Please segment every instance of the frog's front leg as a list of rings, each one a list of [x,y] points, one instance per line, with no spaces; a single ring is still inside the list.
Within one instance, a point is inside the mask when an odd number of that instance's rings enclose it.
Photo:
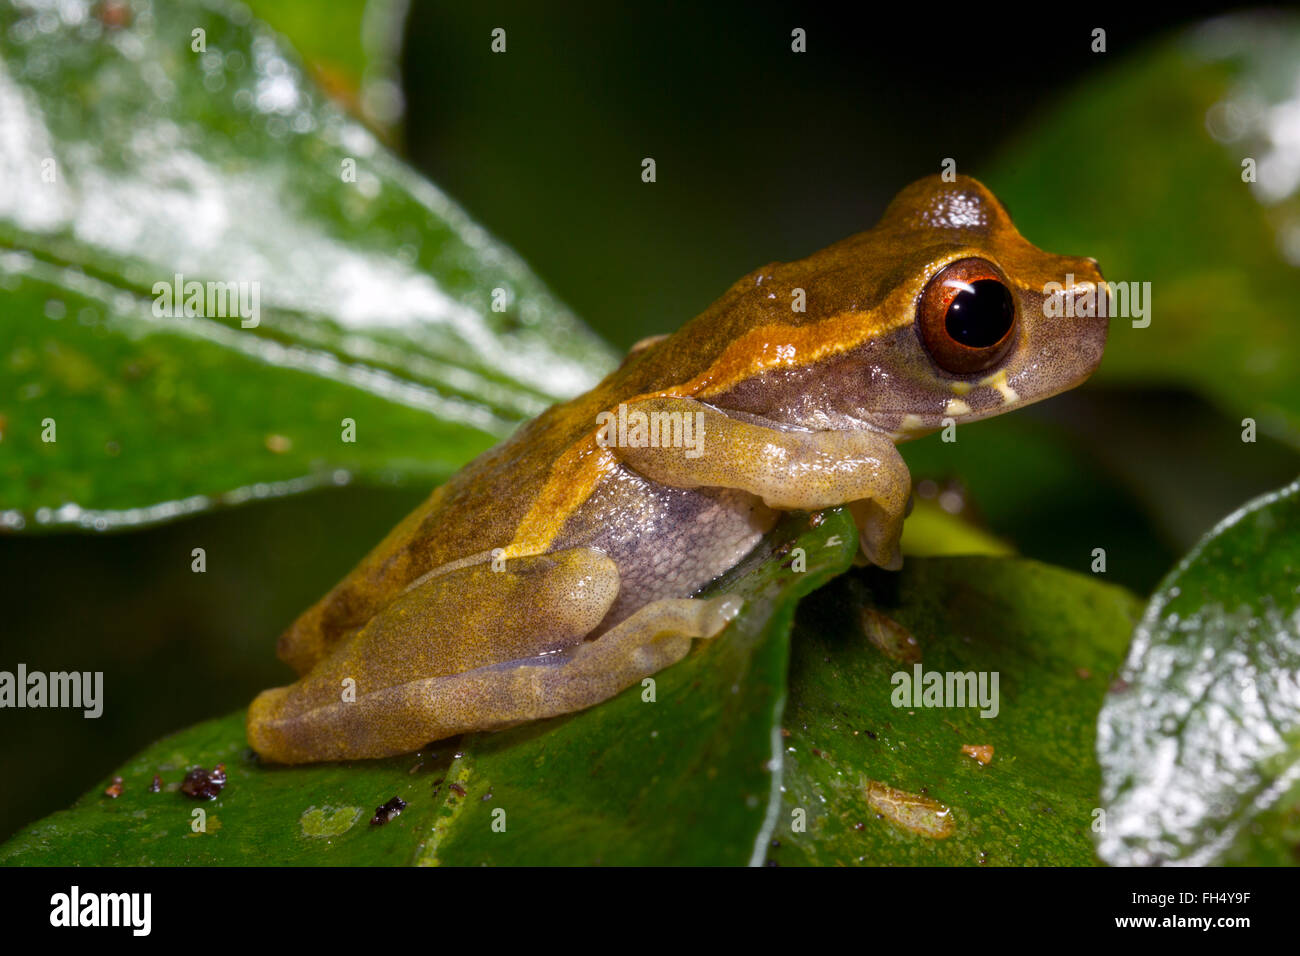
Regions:
[[[758,496],[770,507],[781,510],[811,510],[848,504],[859,528],[862,552],[872,563],[894,571],[902,564],[899,542],[910,495],[910,472],[889,436],[872,430],[816,431],[783,430],[732,417],[714,407],[686,398],[652,398],[628,404],[627,421],[645,422],[646,445],[610,442],[612,452],[632,469],[655,481],[676,487],[723,487],[745,490]],[[643,420],[632,417],[639,412],[647,417]]]
[[[489,730],[581,709],[601,701],[686,655],[692,638],[716,635],[728,618],[721,599],[660,601],[645,607],[592,642],[583,640],[597,629],[619,592],[619,574],[613,561],[597,549],[577,548],[510,560],[502,571],[483,563],[424,578],[333,649],[295,684],[262,692],[249,708],[247,724],[249,742],[261,756],[280,763],[379,757],[413,751],[431,741],[467,731]]]

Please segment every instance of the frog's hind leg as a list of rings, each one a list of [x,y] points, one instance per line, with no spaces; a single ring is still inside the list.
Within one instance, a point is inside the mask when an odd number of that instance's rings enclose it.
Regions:
[[[716,636],[739,609],[739,598],[667,599],[650,603],[593,640],[583,639],[597,630],[617,595],[620,580],[614,562],[597,549],[575,548],[546,555],[509,560],[499,572],[484,564],[455,569],[428,579],[407,591],[335,648],[294,685],[265,691],[250,706],[247,724],[249,742],[264,758],[284,763],[379,757],[409,752],[433,740],[464,732],[494,729],[590,707],[686,656],[694,639]]]
[[[598,637],[552,655],[492,665],[450,677],[434,678],[403,689],[407,704],[418,717],[454,733],[466,730],[499,729],[530,721],[578,711],[604,701],[687,656],[694,640],[716,637],[737,614],[743,603],[739,597],[727,595],[708,599],[663,599],[650,603]]]
[[[386,687],[362,701],[360,697],[345,714],[350,731],[326,738],[328,753],[323,753],[320,739],[308,742],[306,749],[279,746],[271,756],[283,762],[386,756],[416,749],[428,741],[464,732],[499,729],[529,721],[577,711],[601,702],[685,657],[694,639],[715,637],[740,610],[740,598],[725,596],[709,599],[664,599],[647,605],[594,640],[581,642],[552,654],[489,664],[452,675],[432,676]]]
[[[366,624],[338,642],[295,684],[262,692],[250,706],[247,723],[249,741],[259,754],[274,761],[289,763],[380,756],[411,751],[431,740],[494,723],[489,703],[464,698],[452,709],[425,711],[410,694],[430,681],[455,681],[460,673],[557,652],[579,643],[599,626],[617,596],[620,578],[615,563],[600,550],[575,547],[544,555],[508,560],[503,567],[482,563],[458,568],[423,579],[387,605]]]

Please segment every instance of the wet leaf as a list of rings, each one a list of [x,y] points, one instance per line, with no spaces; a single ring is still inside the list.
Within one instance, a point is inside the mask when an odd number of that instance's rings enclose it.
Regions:
[[[126,18],[106,21],[84,6],[20,2],[0,8],[0,325],[0,513],[5,527],[76,524],[97,527],[154,520],[224,502],[344,480],[433,482],[550,404],[589,387],[612,364],[610,353],[557,302],[523,264],[304,80],[299,62],[246,9],[182,2],[132,4]],[[355,442],[345,440],[345,418],[355,422]],[[186,282],[201,283],[197,301]],[[204,314],[184,316],[187,302]]]
[[[848,567],[857,538],[845,511],[816,516],[790,516],[749,558],[709,590],[744,596],[743,612],[716,641],[696,647],[688,658],[656,676],[653,703],[638,686],[594,709],[496,734],[470,735],[405,758],[288,768],[262,766],[246,750],[242,713],[210,721],[158,742],[116,771],[125,786],[117,800],[104,796],[105,779],[72,807],[32,825],[0,848],[0,864],[364,864],[368,863],[471,864],[743,864],[763,858],[780,771],[780,746],[773,732],[782,706],[791,624],[797,599]],[[229,782],[216,800],[199,804],[173,791],[190,766],[210,767],[224,761]],[[366,823],[377,807],[396,795],[408,804],[399,817],[380,828]],[[191,832],[192,811],[199,807],[207,813],[207,832]],[[147,785],[158,772],[173,789],[151,794]],[[807,571],[793,571],[794,548],[804,548]]]
[[[1110,675],[1121,659],[1140,605],[1126,591],[1098,580],[1019,558],[908,558],[900,575],[854,570],[800,605],[793,643],[789,700],[783,720],[786,770],[782,808],[769,860],[782,865],[1088,865],[1096,862],[1091,835],[1100,776],[1094,752],[1095,722]],[[971,674],[974,681],[940,707],[917,706],[902,677],[913,683],[920,674]],[[904,657],[874,639],[870,624],[882,614],[912,635],[916,646]]]
[[[1300,486],[1300,481],[1252,502],[1222,521],[1158,587],[1136,631],[1120,684],[1109,694],[1099,720],[1098,747],[1104,773],[1103,803],[1108,815],[1099,853],[1109,862],[1122,865],[1239,863],[1295,865],[1300,846],[1297,821],[1300,810]]]

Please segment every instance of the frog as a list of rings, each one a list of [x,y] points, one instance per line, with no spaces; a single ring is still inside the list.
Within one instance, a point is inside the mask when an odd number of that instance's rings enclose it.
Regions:
[[[701,593],[758,547],[784,514],[846,507],[860,536],[858,561],[893,572],[901,567],[900,533],[911,501],[911,477],[897,444],[1019,408],[1079,385],[1099,366],[1109,329],[1103,310],[1048,308],[1048,297],[1094,295],[1102,279],[1096,259],[1046,253],[1022,237],[994,193],[971,176],[935,174],[902,188],[873,227],[796,261],[769,263],[743,277],[679,331],[638,342],[619,365],[588,392],[546,410],[442,484],[278,638],[277,655],[299,675],[294,683],[259,693],[247,712],[250,747],[264,760],[285,764],[391,757],[464,733],[492,731],[592,708],[682,660],[696,645],[715,641],[744,606],[738,595]]]

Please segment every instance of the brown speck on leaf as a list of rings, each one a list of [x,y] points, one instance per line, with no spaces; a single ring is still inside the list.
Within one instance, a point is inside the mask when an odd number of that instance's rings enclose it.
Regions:
[[[865,823],[861,821],[854,823],[853,829],[856,831],[860,831],[865,829]]]
[[[149,792],[156,793],[161,791],[162,787],[162,783],[159,775],[155,774],[149,787]]]
[[[181,784],[180,791],[191,798],[198,800],[211,800],[216,798],[227,783],[224,763],[219,763],[213,770],[209,771],[201,767],[192,768],[186,775]]]
[[[114,776],[108,786],[103,793],[111,799],[117,799],[122,793],[124,789],[124,783],[123,778],[119,776]]]
[[[371,826],[383,826],[401,814],[408,804],[398,796],[394,796],[387,802],[377,808],[370,822]]]
[[[810,751],[814,756],[821,758],[826,759],[826,756],[823,751],[818,748],[813,747]]]
[[[424,765],[423,762],[418,762],[408,770],[408,775],[413,775],[423,768]]]
[[[1084,680],[1090,679],[1091,675],[1091,671],[1088,668],[1080,667],[1076,669],[1076,675],[1079,679]]]
[[[461,784],[454,782],[449,785],[449,789],[456,793],[462,797],[466,796],[467,792]]]
[[[825,515],[821,512],[814,512],[809,517],[809,528],[818,528],[825,520]]]
[[[292,440],[286,436],[278,434],[271,434],[266,436],[264,443],[266,448],[273,453],[278,454],[286,454],[292,447]]]
[[[994,749],[993,745],[981,745],[963,744],[961,747],[961,752],[971,757],[981,764],[986,766],[992,761],[994,753]]]
[[[788,738],[792,736],[791,731],[786,728],[781,728],[781,736],[784,738]]]

